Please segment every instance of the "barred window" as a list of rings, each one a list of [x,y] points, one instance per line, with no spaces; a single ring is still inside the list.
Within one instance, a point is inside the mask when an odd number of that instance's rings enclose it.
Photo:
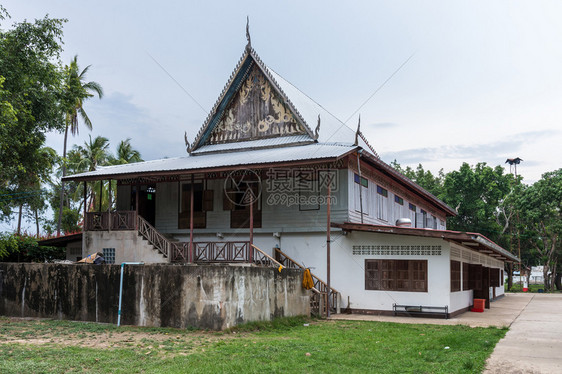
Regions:
[[[385,260],[365,259],[365,290],[372,290],[403,291],[416,292],[427,292],[427,260]]]

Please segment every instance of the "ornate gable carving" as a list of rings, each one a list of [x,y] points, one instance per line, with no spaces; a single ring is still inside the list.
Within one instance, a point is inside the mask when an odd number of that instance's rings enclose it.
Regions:
[[[307,134],[303,126],[298,122],[289,108],[271,85],[258,66],[254,64],[251,68],[248,75],[223,113],[222,117],[210,134],[207,144],[216,144],[259,139],[272,137]]]

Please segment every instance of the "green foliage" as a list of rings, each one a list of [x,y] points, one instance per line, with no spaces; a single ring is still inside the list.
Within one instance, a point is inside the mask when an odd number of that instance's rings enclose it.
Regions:
[[[131,139],[130,137],[125,140],[120,142],[117,148],[116,153],[116,158],[110,155],[108,160],[108,164],[113,165],[127,164],[129,163],[142,162],[143,160],[141,156],[139,151],[134,149],[130,143]]]
[[[514,177],[510,174],[504,174],[504,169],[500,165],[493,168],[483,163],[478,163],[474,168],[464,162],[459,170],[448,173],[444,179],[442,199],[457,210],[458,216],[448,219],[448,228],[455,230],[481,233],[496,241],[500,240],[502,229],[495,218],[498,207],[510,192],[514,182]]]
[[[58,62],[59,54],[62,49],[62,26],[65,20],[44,18],[31,22],[16,23],[10,30],[0,30],[0,67],[2,86],[0,90],[0,193],[7,197],[33,188],[49,174],[52,163],[50,159],[45,157],[44,144],[46,131],[62,129],[64,125],[61,101],[62,89],[62,71]],[[8,199],[0,201],[0,216],[6,216],[12,207],[30,203],[25,199],[20,198],[16,201]]]
[[[546,289],[552,291],[555,283],[548,276],[549,271],[556,270],[558,261],[562,254],[562,168],[552,172],[545,173],[539,181],[524,189],[518,196],[516,201],[517,207],[520,212],[520,231],[525,234],[521,236],[524,243],[535,251],[539,258],[539,262],[543,265]]]
[[[0,233],[0,261],[13,262],[17,261],[28,262],[40,262],[51,261],[55,259],[65,259],[65,248],[39,246],[36,238],[25,235],[20,236],[13,234]]]
[[[425,171],[423,167],[420,163],[415,170],[408,166],[406,168],[402,168],[400,164],[395,160],[390,164],[390,165],[399,172],[411,180],[419,185],[423,188],[437,197],[441,196],[443,191],[443,181],[445,176],[442,168],[439,172],[437,176],[434,176],[429,170]]]

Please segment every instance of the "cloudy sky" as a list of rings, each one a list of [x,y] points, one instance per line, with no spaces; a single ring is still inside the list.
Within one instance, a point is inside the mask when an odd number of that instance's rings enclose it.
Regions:
[[[506,158],[519,156],[524,160],[518,170],[529,184],[536,181],[542,173],[562,167],[562,24],[559,20],[562,10],[560,1],[306,1],[123,1],[3,0],[3,4],[13,17],[2,28],[12,22],[49,16],[68,19],[64,29],[65,49],[62,62],[68,63],[75,54],[81,66],[92,65],[88,77],[104,86],[105,96],[102,100],[92,99],[85,106],[95,128],[91,133],[84,129],[71,142],[81,144],[90,134],[109,137],[113,150],[119,141],[128,137],[146,160],[185,155],[184,130],[193,140],[244,50],[246,15],[250,17],[252,44],[264,62],[334,114],[354,128],[358,115],[351,116],[408,58],[413,56],[360,110],[363,131],[384,160],[414,167],[419,163],[433,171],[458,169],[462,162],[503,165]],[[62,151],[62,134],[50,134],[48,140],[50,146]]]

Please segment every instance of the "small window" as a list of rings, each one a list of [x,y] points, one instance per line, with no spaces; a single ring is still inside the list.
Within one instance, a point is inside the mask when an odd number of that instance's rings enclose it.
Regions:
[[[404,205],[404,202],[403,198],[399,197],[400,196],[395,195],[395,202],[399,204],[400,205]]]
[[[385,197],[388,197],[388,191],[380,186],[377,186],[377,193]]]
[[[425,215],[428,213],[424,210],[422,209],[421,209],[420,212]]]
[[[362,177],[361,178],[358,174],[354,174],[354,182],[357,183],[366,188],[368,188],[368,181],[366,178]]]
[[[115,248],[103,248],[103,256],[107,264],[115,264]]]
[[[427,292],[427,260],[385,260],[365,259],[365,290],[372,290],[399,291],[416,292]]]
[[[416,209],[416,206],[414,204],[410,203],[409,204],[409,210],[414,211],[415,213]]]

